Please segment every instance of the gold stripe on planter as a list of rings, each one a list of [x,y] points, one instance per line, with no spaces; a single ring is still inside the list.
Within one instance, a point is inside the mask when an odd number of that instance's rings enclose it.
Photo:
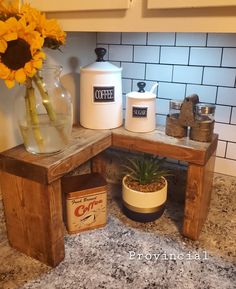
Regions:
[[[133,206],[127,203],[123,200],[123,203],[125,207],[132,211],[139,213],[153,213],[157,212],[163,208],[165,204],[165,203],[159,206],[151,208],[142,208]]]

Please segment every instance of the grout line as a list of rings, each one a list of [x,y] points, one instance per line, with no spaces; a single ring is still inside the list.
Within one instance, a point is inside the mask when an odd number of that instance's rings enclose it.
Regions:
[[[225,151],[224,158],[226,158],[228,146],[228,141],[226,141]]]
[[[202,71],[201,84],[199,85],[203,85],[204,75],[205,71],[205,67],[203,65]]]
[[[187,65],[190,66],[190,58],[192,47],[189,47],[189,51],[188,54],[189,52],[188,57],[188,61]]]
[[[222,46],[221,50],[221,54],[220,67],[222,67],[223,59],[224,48]]]
[[[230,116],[229,119],[229,123],[231,124],[233,113],[233,106],[231,106]]]
[[[209,33],[206,33],[206,42],[204,47],[209,47],[207,46],[208,42]]]
[[[187,84],[185,84],[185,88],[184,97],[187,96]]]

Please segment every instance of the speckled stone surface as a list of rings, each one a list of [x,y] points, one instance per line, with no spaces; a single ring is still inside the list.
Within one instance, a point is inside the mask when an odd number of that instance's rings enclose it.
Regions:
[[[169,196],[166,211],[160,219],[152,223],[142,224],[129,220],[121,211],[121,191],[119,185],[111,185],[108,204],[109,210],[108,224],[104,228],[73,235],[65,235],[66,259],[53,269],[20,253],[9,247],[5,234],[3,215],[0,211],[0,289],[6,289],[20,288],[25,289],[33,288],[42,289],[96,289],[100,288],[111,289],[121,288],[128,289],[160,289],[204,289],[211,288],[234,289],[236,282],[236,213],[236,178],[216,174],[214,178],[214,187],[209,215],[199,240],[195,242],[183,237],[180,233],[183,215],[184,197],[184,188],[185,170],[177,169],[170,181]]]

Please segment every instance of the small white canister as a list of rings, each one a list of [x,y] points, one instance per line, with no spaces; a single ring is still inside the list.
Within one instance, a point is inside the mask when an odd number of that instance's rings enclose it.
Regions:
[[[118,127],[122,125],[122,91],[121,74],[122,68],[116,66],[108,62],[104,61],[103,57],[106,53],[106,48],[96,48],[95,51],[97,58],[96,62],[84,67],[80,71],[80,123],[83,127],[93,129],[109,129]]]
[[[144,82],[138,82],[138,88],[139,88],[138,92],[131,92],[126,95],[126,107],[125,128],[128,130],[134,132],[149,132],[155,130],[156,124],[155,113],[156,115],[156,96],[153,92],[158,84],[154,84],[152,88],[149,92],[144,90],[146,83]]]

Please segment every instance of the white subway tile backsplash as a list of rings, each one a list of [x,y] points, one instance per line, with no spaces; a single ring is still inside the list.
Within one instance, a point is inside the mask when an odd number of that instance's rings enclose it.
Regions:
[[[110,61],[110,63],[118,67],[121,67],[121,63],[118,61]]]
[[[206,44],[206,33],[177,33],[176,38],[176,46],[205,46]]]
[[[172,75],[172,66],[170,65],[151,64],[150,64],[147,64],[146,79],[148,79],[156,81],[171,81]]]
[[[132,46],[122,45],[110,45],[109,48],[109,60],[112,61],[132,61],[133,55],[133,48]]]
[[[209,35],[208,33],[207,46],[227,47],[236,47],[236,34],[234,33],[210,33]]]
[[[127,63],[122,63],[123,70],[122,75],[123,77],[128,78],[144,79],[145,71],[145,64],[135,63],[131,63],[125,62]]]
[[[174,45],[175,43],[175,33],[154,33],[150,32],[149,34],[148,32],[148,45]]]
[[[236,161],[223,158],[216,157],[215,166],[214,171],[218,173],[234,176],[236,176]]]
[[[216,105],[215,122],[215,132],[219,134],[219,138],[215,170],[217,172],[236,175],[236,58],[236,34],[200,33],[147,33],[97,33],[97,47],[105,47],[108,51],[105,59],[118,66],[122,66],[123,105],[125,109],[126,94],[132,91],[138,91],[137,82],[142,81],[146,81],[146,86],[145,90],[148,92],[156,81],[160,84],[155,92],[158,96],[156,100],[157,108],[156,120],[158,125],[165,125],[166,120],[166,116],[169,112],[169,99],[181,99],[194,93],[198,94],[200,102],[212,103]]]
[[[126,110],[124,108],[122,111],[122,119],[125,120]]]
[[[236,88],[231,88],[219,87],[218,89],[217,100],[217,104],[221,104],[228,105],[236,106]]]
[[[145,89],[144,87],[145,91],[150,91],[152,87],[156,82],[156,81],[139,80],[133,80],[132,91],[138,91],[138,88],[137,83],[141,81],[144,81],[146,84]],[[156,94],[156,90],[157,91],[156,89],[153,93]]]
[[[202,77],[203,68],[201,67],[182,66],[174,66],[173,77],[173,81],[176,82],[188,83],[199,84],[201,83]]]
[[[192,65],[212,66],[220,66],[221,61],[222,49],[223,48],[199,48],[201,47],[195,48],[195,47],[190,49],[190,60],[189,64]]]
[[[156,112],[159,114],[168,114],[169,112],[169,100],[163,99],[161,99],[157,98],[156,101]]]
[[[216,105],[215,118],[216,121],[218,122],[229,123],[230,121],[230,119],[231,107],[227,106]]]
[[[216,156],[221,157],[225,157],[226,149],[226,142],[224,141],[218,141],[217,149],[216,154]]]
[[[132,90],[132,80],[130,79],[122,79],[122,90],[124,94],[126,94]]]
[[[164,82],[160,82],[158,88],[158,97],[162,98],[173,99],[184,99],[185,93],[185,84],[171,83]]]
[[[222,66],[232,67],[236,67],[236,48],[224,48],[223,51]]]
[[[126,109],[126,94],[124,94],[123,93],[122,98],[123,109]]]
[[[143,45],[141,44],[145,45],[147,41],[147,33],[145,32],[129,32],[125,33],[122,33],[122,44],[126,44]]]
[[[97,43],[100,44],[120,44],[121,42],[121,33],[119,32],[120,33],[106,32],[101,32],[97,33]]]
[[[189,52],[189,48],[185,47],[163,47],[161,48],[160,63],[169,64],[181,64],[186,65],[188,64]]]
[[[158,125],[162,125],[162,126],[166,124],[166,116],[164,115],[156,114],[156,124]]]
[[[135,46],[134,49],[134,61],[137,62],[155,63],[159,63],[160,49],[158,46]]]
[[[231,143],[229,142],[227,146],[227,150],[226,155],[227,158],[236,160],[236,143]]]
[[[214,86],[197,85],[193,85],[189,84],[187,85],[186,96],[188,96],[193,94],[197,94],[199,97],[199,101],[202,102],[211,103],[215,103],[216,97],[217,88]]]
[[[223,68],[219,68],[205,67],[204,72],[203,80],[203,84],[214,85],[225,86],[229,86],[234,87],[236,74],[236,69]]]
[[[234,125],[218,123],[215,123],[215,132],[219,134],[219,139],[222,140],[234,142],[236,142],[236,126]]]
[[[231,119],[231,122],[232,124],[236,124],[236,107],[233,107]]]

